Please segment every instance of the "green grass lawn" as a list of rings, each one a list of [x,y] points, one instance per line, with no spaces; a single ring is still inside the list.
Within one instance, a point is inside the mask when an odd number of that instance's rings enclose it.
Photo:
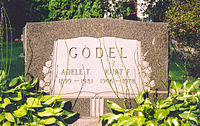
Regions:
[[[13,42],[12,51],[12,57],[9,56],[8,63],[11,59],[11,64],[9,78],[11,78],[16,77],[20,75],[24,75],[25,68],[24,65],[24,58],[20,58],[19,56],[22,52],[23,54],[23,43],[21,42]],[[3,45],[1,44],[4,57],[5,58],[6,54],[6,47],[4,42]],[[3,60],[2,55],[1,57],[2,53],[0,50],[0,58],[1,56],[0,62],[2,62]],[[7,46],[9,47],[8,50],[9,55],[11,51],[10,47],[10,44]],[[4,60],[5,63],[5,59]],[[1,69],[3,69],[2,67]]]
[[[184,61],[180,61],[180,59],[178,59],[176,55],[173,53],[172,48],[171,46],[170,48],[170,57],[169,72],[169,76],[170,80],[175,81],[179,81],[177,82],[183,83],[186,79],[187,81],[187,79],[191,81],[195,80],[193,77],[189,76],[187,76],[187,72],[185,66],[184,67],[185,63]]]
[[[183,67],[182,63],[178,60],[179,59],[174,56],[172,56],[170,57],[169,72],[169,76],[170,80],[182,82],[186,80],[186,76],[185,78],[186,72],[184,66]]]

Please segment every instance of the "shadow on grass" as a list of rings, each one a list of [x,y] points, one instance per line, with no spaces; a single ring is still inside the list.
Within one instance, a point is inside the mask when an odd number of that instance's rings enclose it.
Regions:
[[[23,75],[24,75],[25,68],[24,64],[25,66],[24,58],[21,58],[19,57],[22,52],[23,54],[24,49],[23,48],[23,43],[21,42],[13,42],[12,51],[12,57],[9,57],[8,59],[8,63],[9,63],[11,59],[10,75],[9,73],[8,79],[11,79],[18,76]],[[3,47],[1,47],[3,52],[3,56],[6,57],[6,46],[4,45],[0,45]],[[10,50],[10,45],[8,45],[8,50],[7,50],[10,56],[11,48]],[[2,55],[0,51],[0,57],[1,55],[0,62],[4,61],[3,60]],[[3,69],[5,68],[1,68],[1,67],[0,65],[0,69]],[[5,64],[5,59],[4,62]]]

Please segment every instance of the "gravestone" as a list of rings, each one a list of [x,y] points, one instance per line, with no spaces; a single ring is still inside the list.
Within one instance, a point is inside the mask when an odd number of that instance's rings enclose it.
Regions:
[[[36,77],[40,79],[39,86],[40,90],[53,95],[63,95],[63,99],[71,100],[73,105],[73,111],[79,112],[81,117],[78,124],[90,125],[84,120],[88,120],[94,124],[95,120],[92,121],[91,119],[110,111],[106,104],[106,100],[109,99],[117,101],[116,94],[120,98],[134,98],[133,91],[136,96],[141,91],[145,89],[149,90],[153,95],[155,92],[158,97],[167,97],[168,81],[168,37],[167,24],[163,23],[143,22],[114,19],[95,19],[77,19],[73,20],[38,23],[27,23],[25,29],[26,34],[25,38],[26,72],[27,78]]]

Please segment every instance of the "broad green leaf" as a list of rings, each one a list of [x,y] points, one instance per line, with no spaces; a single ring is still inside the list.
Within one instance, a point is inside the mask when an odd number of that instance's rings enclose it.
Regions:
[[[6,78],[6,74],[5,71],[1,71],[0,74],[1,74],[0,77],[0,82],[4,79]]]
[[[191,104],[197,104],[199,100],[199,99],[193,96],[192,95],[191,99],[187,99],[187,101]]]
[[[0,107],[4,108],[8,105],[11,104],[10,99],[6,98],[4,99],[3,100],[3,104],[0,104]]]
[[[165,109],[167,110],[163,109],[160,109],[156,111],[154,115],[154,116],[158,121],[163,119],[167,117],[169,113],[169,110]]]
[[[179,96],[178,95],[177,100],[183,100],[181,101],[188,99],[188,98],[192,98],[194,96],[188,95],[184,96]]]
[[[32,88],[37,84],[38,80],[39,79],[35,78],[34,79],[27,82],[24,82],[16,86],[15,89],[19,89],[24,90],[31,89]]]
[[[28,114],[27,113],[26,107],[27,106],[23,105],[17,110],[15,110],[13,114],[14,116],[19,118],[24,116]]]
[[[163,124],[159,124],[159,126],[166,126],[166,124],[162,123]]]
[[[134,109],[128,109],[129,114],[132,116],[136,110]],[[126,111],[127,111],[127,110],[126,109]]]
[[[137,124],[140,126],[142,126],[145,122],[146,119],[143,117],[137,117]]]
[[[177,118],[173,118],[172,121],[174,125],[175,126],[179,126],[178,118],[176,117]]]
[[[55,122],[56,126],[65,126],[65,124],[64,123],[60,121],[56,121],[56,124]]]
[[[179,90],[182,88],[182,84],[178,82],[174,81],[172,81],[171,84],[171,88],[175,89],[176,93],[179,94]]]
[[[147,90],[140,92],[138,96],[136,98],[137,103],[140,105],[143,103],[147,95]]]
[[[21,82],[25,82],[25,77],[23,76],[19,76]]]
[[[32,121],[31,126],[45,126],[41,121],[39,117],[33,115],[32,118],[33,116],[33,123]]]
[[[41,123],[42,122],[46,125],[54,124],[56,122],[56,118],[52,117],[51,118],[43,119],[41,119]]]
[[[193,110],[197,109],[198,105],[190,105],[190,109]]]
[[[36,84],[37,84],[38,80],[37,78],[34,78],[32,84],[31,84],[33,88]]]
[[[119,118],[123,117],[123,114],[118,114],[116,115],[112,113],[107,113],[105,114],[101,116],[100,116],[99,120],[103,120],[101,119],[106,120],[108,120],[108,124],[107,122],[108,125],[112,123],[113,121],[118,120],[119,120]]]
[[[144,117],[140,117],[135,116],[131,117],[129,117],[129,118],[125,120],[127,121],[123,121],[119,123],[119,126],[121,126],[123,123],[123,126],[142,126],[145,122],[145,118]],[[120,117],[120,119],[121,119],[121,118]],[[123,118],[122,117],[122,119],[123,119]],[[118,126],[118,125],[117,124],[117,126]]]
[[[131,126],[129,125],[133,126],[137,126],[137,121],[138,121],[136,117],[130,117],[127,121],[124,126]]]
[[[15,86],[20,78],[19,77],[15,77],[17,78],[12,79],[10,83],[9,82],[9,87],[11,87]]]
[[[179,126],[178,118],[176,117],[177,118],[172,117],[168,117],[168,119],[166,121],[169,126]]]
[[[138,116],[140,117],[144,117],[144,116],[143,112],[138,112]]]
[[[200,81],[200,79],[199,79],[195,81],[190,87],[187,92],[189,93],[197,84],[199,87]]]
[[[4,93],[13,93],[17,90],[14,88],[12,88],[12,89],[4,91]]]
[[[70,102],[71,101],[62,101],[60,105],[60,108],[63,108],[65,105],[66,104]]]
[[[118,114],[116,115],[115,115],[108,119],[108,125],[111,124],[114,120],[118,120],[121,116],[122,117],[124,116],[122,114]]]
[[[147,126],[158,126],[157,122],[155,122],[151,120],[147,122],[146,125]]]
[[[50,105],[51,104],[58,99],[62,98],[62,95],[58,95],[58,96],[55,97],[55,96],[49,99],[44,103],[42,104],[46,105]]]
[[[5,118],[5,117],[4,113],[1,113],[0,116],[0,122],[2,122]]]
[[[35,109],[30,107],[29,106],[25,104],[27,112],[28,111],[36,112],[35,111]]]
[[[183,111],[190,110],[190,108],[188,107],[182,107],[178,110]]]
[[[198,118],[193,116],[189,116],[189,120],[190,120],[194,121],[198,126],[199,122],[198,124]]]
[[[11,104],[10,99],[6,98],[3,100],[6,105]]]
[[[2,86],[0,87],[5,86],[2,88],[7,90],[7,80],[2,80],[4,81],[0,82],[0,86]]]
[[[19,91],[16,93],[11,95],[9,98],[10,99],[14,101],[18,101],[22,100],[22,95],[21,91]]]
[[[175,111],[179,110],[179,108],[185,103],[181,103],[179,104],[172,105],[171,107],[169,107],[170,112],[171,111]]]
[[[27,103],[27,107],[43,107],[41,104],[40,99],[39,98],[35,98],[31,97],[26,99],[28,100],[26,101]]]
[[[35,93],[24,90],[23,93],[24,94],[31,96],[37,96],[38,94],[39,93]]]
[[[125,109],[121,108],[120,106],[115,103],[111,101],[107,100],[107,103],[108,107],[116,111],[121,112],[125,112]]]
[[[149,98],[147,98],[144,100],[144,104],[148,105],[151,104],[152,104]]]
[[[45,126],[42,122],[40,123],[36,122],[32,122],[30,125],[31,126]],[[28,126],[29,126],[29,125],[28,125]]]
[[[24,85],[23,89],[27,89],[25,90],[30,89],[34,87],[35,87],[36,83],[37,85],[38,80],[39,79],[35,78],[34,79],[30,81],[25,85]]]
[[[68,116],[63,119],[65,119],[74,118],[72,117],[78,114],[77,112],[73,112],[75,113],[71,113],[67,115]],[[66,111],[64,112],[65,114],[66,116]],[[64,115],[64,114],[63,113],[63,115]]]
[[[31,124],[29,123],[24,123],[24,125],[19,125],[22,126],[31,126]],[[18,124],[14,125],[14,126],[18,126],[16,125]]]
[[[66,110],[63,110],[63,115],[67,115],[66,116],[74,113]]]
[[[165,122],[170,126],[172,126],[172,121],[173,117],[168,117],[168,118]]]
[[[186,92],[186,86],[188,82],[188,80],[186,80],[183,84],[184,95]]]
[[[15,121],[14,126],[18,126],[16,125],[21,123],[21,120],[18,118],[15,118]]]
[[[2,101],[2,97],[0,97],[0,103]]]
[[[55,113],[55,116],[62,116],[64,114],[61,112],[59,113]]]
[[[28,82],[24,82],[18,85],[14,88],[15,90],[19,89],[23,90],[27,90],[28,89],[24,86],[28,85]]]
[[[130,119],[130,116],[124,116],[122,118],[121,116],[118,120],[118,123],[113,124],[113,126],[125,126],[127,123],[128,119]]]
[[[4,122],[2,126],[11,126],[11,123],[8,121],[5,122],[5,124]]]
[[[38,114],[40,117],[53,116],[55,115],[54,112],[53,108],[49,107],[45,107],[47,108],[42,109],[43,111],[38,112]]]
[[[187,111],[182,112],[184,113],[178,114],[181,118],[186,118],[186,120],[189,115],[190,113],[191,112]]]
[[[5,117],[8,121],[13,122],[15,122],[15,118],[14,117],[11,113],[7,112],[5,112]]]
[[[111,113],[107,113],[99,117],[99,121],[102,120],[107,120],[111,118],[113,116],[115,116],[115,114]]]
[[[41,102],[45,102],[50,99],[54,97],[55,97],[57,96],[49,95],[43,95],[40,99]]]
[[[66,104],[70,103],[70,101],[57,100],[56,104],[55,105],[55,106],[60,108],[64,108]]]
[[[51,116],[59,116],[63,114],[58,112],[60,112],[64,109],[56,108],[54,108],[54,109],[50,107],[46,107],[46,108],[40,110],[40,112],[38,112],[38,114],[40,117]],[[42,112],[42,110],[43,110],[43,111]]]
[[[172,105],[172,102],[170,101],[164,100],[160,98],[158,98],[158,100],[156,102],[156,108],[158,108],[162,109],[168,107]]]
[[[178,115],[182,118],[188,119],[188,117],[190,121],[191,120],[195,122],[197,125],[198,123],[199,122],[197,118],[199,116],[190,111],[185,111],[182,113]]]
[[[123,118],[125,117],[120,117],[120,120],[119,118],[118,123],[115,123],[114,126],[131,126],[129,125],[133,126],[137,126],[137,119],[134,117],[129,117]]]
[[[58,108],[54,108],[53,111],[55,114],[60,112],[64,109]]]

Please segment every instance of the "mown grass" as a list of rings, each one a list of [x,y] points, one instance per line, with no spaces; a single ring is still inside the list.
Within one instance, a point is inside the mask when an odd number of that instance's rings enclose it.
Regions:
[[[22,52],[23,54],[24,49],[23,51],[23,42],[17,41],[19,42],[13,42],[12,45],[12,57],[10,57],[11,47],[9,42],[8,48],[9,58],[6,60],[10,61],[11,59],[11,64],[9,76],[8,76],[10,79],[16,77],[20,75],[24,75],[25,68],[24,65],[24,58],[20,58],[19,56]],[[3,57],[2,59],[1,53],[3,53],[4,58],[4,62],[5,62],[6,50],[6,46],[4,42],[2,42],[0,46],[2,46],[1,48],[4,50],[1,52],[0,50],[0,56],[1,56],[0,61],[1,62],[3,61]],[[2,68],[0,68],[0,69],[4,69]]]
[[[188,77],[187,69],[184,67],[186,67],[185,65],[186,63],[182,60],[181,62],[181,59],[176,56],[178,55],[174,54],[176,53],[171,50],[173,50],[171,46],[170,48],[170,56],[169,61],[170,59],[169,66],[169,79],[172,81],[176,81],[182,83],[187,80],[193,81],[194,79],[193,77],[189,76]]]
[[[184,67],[180,61],[175,56],[171,56],[169,66],[169,76],[170,80],[183,82],[184,81],[186,80],[186,72]]]

